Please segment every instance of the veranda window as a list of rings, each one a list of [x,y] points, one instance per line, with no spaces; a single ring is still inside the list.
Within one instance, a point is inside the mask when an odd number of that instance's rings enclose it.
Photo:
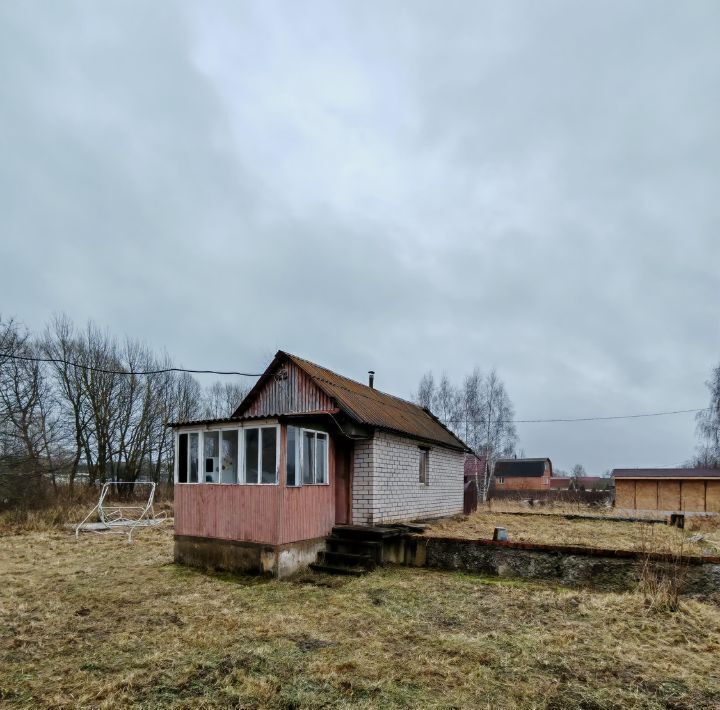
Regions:
[[[278,431],[276,425],[267,427],[253,427],[244,429],[244,483],[249,484],[277,484],[278,454]]]
[[[328,435],[323,432],[289,426],[287,436],[287,458],[286,481],[288,486],[323,484],[328,484]]]

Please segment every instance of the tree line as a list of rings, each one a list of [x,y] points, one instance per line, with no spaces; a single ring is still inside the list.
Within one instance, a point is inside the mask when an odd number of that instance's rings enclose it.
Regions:
[[[229,416],[246,394],[248,387],[240,383],[216,382],[204,388],[190,373],[161,371],[147,376],[121,373],[166,370],[174,366],[167,353],[157,353],[139,340],[128,338],[119,339],[91,322],[79,329],[66,315],[54,317],[40,334],[33,334],[13,319],[0,319],[0,476],[13,474],[14,483],[41,478],[50,482],[55,491],[61,483],[72,488],[81,472],[89,484],[111,480],[135,481],[142,477],[158,482],[172,481],[173,461],[173,433],[166,427],[167,422]],[[0,488],[0,498],[9,493]]]

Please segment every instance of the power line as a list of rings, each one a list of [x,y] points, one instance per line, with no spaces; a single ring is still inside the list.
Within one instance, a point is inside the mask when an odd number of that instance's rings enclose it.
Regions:
[[[534,419],[520,420],[495,420],[499,423],[560,423],[575,422],[596,421],[619,420],[653,417],[701,412],[709,410],[709,407],[701,408],[681,410],[676,410],[637,414],[623,415],[568,418]],[[486,424],[488,420],[451,419],[447,423],[451,424]]]
[[[43,358],[3,353],[0,357],[15,360],[44,363],[59,364],[104,374],[130,376],[147,376],[168,373],[211,374],[225,376],[259,377],[264,373],[252,373],[236,371],[227,371],[192,369],[174,367],[140,371],[107,369],[66,360],[62,358]],[[563,418],[495,420],[497,423],[510,424],[547,423],[564,423],[598,421],[623,420],[695,413],[709,410],[709,407],[624,415]],[[487,424],[486,420],[458,419],[453,419],[443,422],[446,426],[461,424]],[[317,380],[328,381],[318,375]],[[358,392],[354,394],[363,394]]]
[[[233,376],[260,377],[262,373],[252,373],[233,371],[223,371],[190,369],[174,367],[151,370],[140,371],[107,369],[70,361],[60,358],[43,358],[9,354],[3,354],[1,357],[14,360],[43,363],[61,364],[103,374],[133,376],[147,376],[174,372],[196,374],[211,374]]]

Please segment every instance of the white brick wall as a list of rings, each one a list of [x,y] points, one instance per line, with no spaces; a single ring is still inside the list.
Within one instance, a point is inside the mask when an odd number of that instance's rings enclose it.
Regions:
[[[420,451],[417,441],[383,432],[376,432],[374,438],[366,441],[356,441],[355,448],[352,502],[354,524],[373,524],[439,517],[461,513],[463,509],[464,453],[434,446],[430,450],[429,485],[419,484],[419,465]]]

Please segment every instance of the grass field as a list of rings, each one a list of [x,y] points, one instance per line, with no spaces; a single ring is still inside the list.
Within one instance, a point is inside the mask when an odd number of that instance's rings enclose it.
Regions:
[[[575,545],[600,548],[677,554],[682,553],[688,555],[720,555],[720,519],[711,520],[689,519],[685,530],[665,525],[634,522],[619,522],[600,518],[591,520],[566,519],[558,515],[547,515],[529,512],[503,512],[491,510],[481,510],[468,516],[460,516],[430,524],[425,534],[473,539],[484,538],[492,539],[494,527],[505,527],[511,541],[564,545]],[[696,534],[703,534],[703,539],[697,542],[689,541]],[[586,508],[581,513],[596,515]]]
[[[255,708],[348,707],[383,708],[720,708],[720,608],[687,598],[675,613],[647,610],[640,595],[598,593],[421,569],[385,568],[362,578],[331,578],[309,574],[287,581],[271,581],[203,573],[171,564],[172,531],[144,531],[131,546],[120,537],[83,536],[77,543],[69,533],[54,531],[25,532],[0,536],[0,706],[32,708],[119,707]]]

